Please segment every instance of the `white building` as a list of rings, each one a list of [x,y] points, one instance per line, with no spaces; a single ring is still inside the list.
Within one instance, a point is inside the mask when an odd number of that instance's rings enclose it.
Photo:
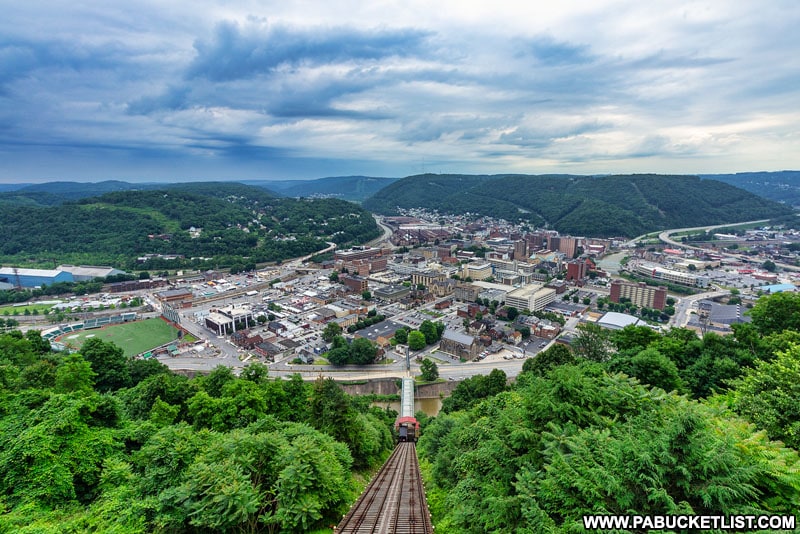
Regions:
[[[530,284],[507,293],[505,303],[507,305],[515,308],[520,311],[526,309],[533,311],[539,311],[549,304],[555,301],[556,295],[555,289],[545,287],[541,284]]]

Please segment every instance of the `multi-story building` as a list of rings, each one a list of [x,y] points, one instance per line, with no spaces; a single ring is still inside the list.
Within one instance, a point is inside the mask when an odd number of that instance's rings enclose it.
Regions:
[[[505,304],[520,310],[540,311],[548,304],[555,301],[555,297],[556,293],[554,289],[545,287],[540,284],[530,284],[507,293],[505,300]]]
[[[609,297],[612,302],[619,303],[621,299],[625,298],[629,299],[636,306],[662,310],[666,307],[667,288],[663,286],[649,286],[643,282],[635,283],[625,282],[621,280],[612,280],[610,288],[610,293]]]
[[[373,258],[382,254],[382,249],[366,247],[353,247],[352,249],[346,250],[336,250],[334,253],[334,261],[338,261],[347,262],[356,260]]]
[[[528,249],[526,241],[521,239],[514,242],[514,250],[513,259],[520,261],[526,261],[528,257],[527,253]]]
[[[574,280],[583,280],[587,276],[588,270],[588,266],[586,262],[581,260],[573,260],[567,263],[567,270],[566,279],[567,281]]]
[[[379,298],[389,301],[395,301],[407,296],[410,292],[410,288],[402,285],[387,285],[374,291],[374,295]]]
[[[474,302],[477,297],[482,289],[478,286],[470,284],[461,283],[456,285],[454,289],[454,298],[459,301],[466,302]]]
[[[442,281],[447,279],[447,275],[445,273],[433,271],[417,271],[412,273],[412,277],[411,280],[413,285],[417,285],[421,284],[427,287],[431,285],[435,281]]]
[[[488,263],[470,263],[462,265],[462,272],[461,276],[464,278],[470,278],[474,280],[483,280],[492,276],[493,272],[493,268],[491,264],[487,262]]]
[[[564,253],[568,259],[575,257],[578,245],[579,239],[573,237],[553,236],[549,236],[548,241],[548,247],[550,250],[557,251]]]
[[[360,294],[368,289],[368,283],[367,279],[360,276],[354,276],[345,274],[341,274],[339,277],[339,282],[343,284],[352,292]]]
[[[644,263],[636,263],[635,268],[636,272],[645,276],[685,285],[699,287],[708,287],[711,279],[707,276],[700,276],[685,272],[668,269],[652,264]]]

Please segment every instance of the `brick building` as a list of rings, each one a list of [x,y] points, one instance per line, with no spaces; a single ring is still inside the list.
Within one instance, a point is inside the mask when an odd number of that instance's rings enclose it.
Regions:
[[[609,297],[612,302],[619,303],[621,299],[626,298],[637,306],[661,310],[666,306],[667,290],[666,286],[649,286],[643,282],[635,283],[625,282],[621,280],[612,280],[610,288],[610,293]]]

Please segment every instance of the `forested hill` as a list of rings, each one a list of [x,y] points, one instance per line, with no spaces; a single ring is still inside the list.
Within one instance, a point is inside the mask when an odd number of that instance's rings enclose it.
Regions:
[[[386,178],[362,176],[343,176],[341,177],[331,177],[309,180],[253,181],[243,182],[248,184],[266,188],[283,196],[296,197],[329,197],[360,202],[373,195],[383,188],[395,182],[399,178]]]
[[[213,196],[219,195],[222,190],[228,195],[233,195],[263,198],[277,196],[264,187],[253,187],[234,182],[198,182],[176,183],[132,183],[112,180],[99,182],[50,182],[25,186],[12,191],[0,192],[0,204],[12,204],[47,206],[59,205],[65,202],[76,201],[87,198],[96,197],[107,193],[127,191],[147,191],[169,189],[193,192],[200,195]]]
[[[774,172],[747,172],[732,174],[700,175],[701,177],[713,179],[742,188],[752,193],[768,199],[783,203],[789,206],[800,206],[800,171],[787,171]]]
[[[664,228],[688,227],[776,217],[792,213],[792,209],[735,187],[715,180],[703,180],[695,176],[647,175],[620,175],[600,177],[561,175],[440,175],[426,174],[404,178],[383,189],[364,202],[363,206],[372,211],[385,214],[396,213],[397,208],[425,207],[445,213],[462,213],[469,212],[513,220],[527,220],[538,226],[547,226],[568,234],[592,236],[633,236]]]
[[[145,267],[158,268],[230,266],[235,263],[276,261],[308,254],[323,248],[328,240],[341,245],[365,242],[379,235],[380,231],[369,213],[352,203],[335,199],[300,199],[278,198],[260,188],[228,183],[198,183],[170,186],[161,190],[120,191],[54,206],[6,205],[0,212],[0,233],[5,236],[0,245],[0,263],[24,266],[53,265],[53,261],[80,264],[108,264],[123,268],[133,268],[137,258],[145,254],[177,255],[184,257],[171,260],[150,260]]]

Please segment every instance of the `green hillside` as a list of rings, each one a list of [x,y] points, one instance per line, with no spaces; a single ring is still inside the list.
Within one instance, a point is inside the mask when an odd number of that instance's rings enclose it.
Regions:
[[[759,196],[795,207],[800,205],[800,171],[787,171],[773,172],[746,172],[733,174],[701,175],[701,177],[717,180],[739,187]]]
[[[273,261],[304,255],[324,248],[327,240],[342,244],[366,242],[381,233],[370,214],[352,203],[335,199],[302,200],[276,197],[263,189],[232,183],[171,184],[158,190],[118,191],[55,206],[9,205],[0,210],[0,231],[6,237],[0,244],[0,262],[22,266],[51,265],[55,262],[107,264],[130,268],[137,266],[137,257],[147,254],[178,255],[184,258],[176,260],[151,260],[144,266],[154,268],[229,266],[233,264]],[[198,230],[190,235],[190,228]]]
[[[398,180],[397,178],[386,178],[362,176],[343,176],[341,177],[330,177],[313,180],[248,181],[244,182],[248,184],[266,188],[283,196],[292,197],[328,197],[360,202],[373,195],[382,189]]]
[[[784,216],[793,212],[790,208],[754,195],[736,187],[713,180],[703,180],[695,176],[644,175],[623,175],[600,177],[555,175],[509,175],[487,176],[426,174],[406,178],[391,184],[363,203],[365,208],[384,214],[396,213],[397,208],[425,207],[447,213],[475,213],[512,220],[526,220],[538,226],[546,226],[569,234],[595,236],[633,236],[663,228],[687,227]]]

